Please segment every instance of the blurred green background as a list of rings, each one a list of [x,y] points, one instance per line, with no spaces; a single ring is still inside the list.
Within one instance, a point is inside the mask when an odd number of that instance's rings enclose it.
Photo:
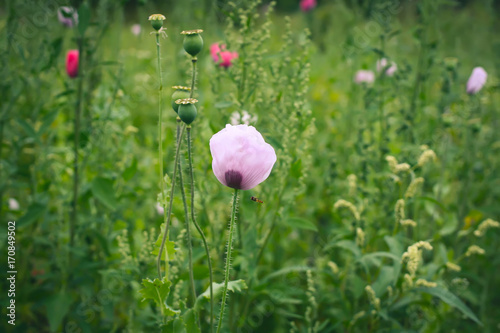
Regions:
[[[496,332],[499,328],[499,229],[491,228],[481,238],[474,234],[485,219],[500,219],[500,141],[498,109],[500,105],[500,1],[391,1],[318,1],[316,8],[302,13],[298,1],[284,0],[273,4],[250,1],[103,1],[73,2],[1,1],[0,162],[1,248],[8,252],[7,221],[16,220],[16,327],[7,324],[8,282],[2,278],[2,332],[191,332],[181,323],[181,314],[165,321],[153,302],[141,300],[141,279],[156,277],[155,256],[151,254],[162,220],[156,208],[158,189],[157,113],[158,84],[154,35],[147,19],[151,13],[163,13],[167,37],[162,40],[164,170],[172,174],[175,138],[175,116],[170,107],[171,86],[191,84],[190,60],[182,48],[182,30],[203,29],[204,50],[198,57],[197,95],[199,115],[193,127],[197,217],[210,242],[216,283],[223,281],[225,244],[231,192],[218,183],[211,170],[209,138],[230,122],[232,113],[246,111],[258,118],[253,124],[276,150],[279,159],[268,181],[242,195],[232,280],[245,279],[247,290],[230,294],[225,330],[229,332]],[[173,284],[166,303],[184,313],[188,278],[182,202],[175,196],[172,238],[179,252],[170,264]],[[70,80],[65,73],[65,52],[77,48],[82,29],[64,27],[56,18],[59,6],[88,7],[91,15],[83,33],[82,76]],[[80,176],[75,243],[71,247],[69,238],[74,168],[74,113],[80,79],[82,83],[81,128],[78,147]],[[433,251],[424,251],[414,286],[405,285],[406,264],[397,265],[404,251],[419,240],[431,241]],[[206,259],[199,239],[194,240],[196,289],[200,295],[209,286]],[[214,63],[208,48],[219,41],[240,55],[228,70]],[[478,94],[467,95],[466,82],[475,66],[482,66],[488,73],[487,83]],[[402,198],[406,200],[406,218],[417,221],[417,228],[402,228],[395,216],[395,203]],[[391,78],[376,71],[376,62],[383,57],[395,62],[398,70]],[[359,69],[375,71],[375,83],[357,85],[353,79]],[[384,158],[389,155],[411,165],[411,172],[394,172]],[[362,217],[358,219],[333,205],[341,198],[354,204]],[[426,179],[415,196],[405,196],[406,189],[418,176]],[[417,162],[425,149],[433,149],[438,159],[423,166]],[[471,244],[485,249],[484,255],[466,256]],[[415,283],[419,278],[438,283],[431,291]],[[208,331],[207,306],[200,313],[202,332]],[[379,308],[364,290],[370,284],[381,303]],[[461,271],[451,271],[445,263],[459,263]],[[264,201],[261,206],[250,200],[252,195]],[[142,28],[136,36],[131,29],[135,23]],[[7,267],[7,254],[0,267]]]

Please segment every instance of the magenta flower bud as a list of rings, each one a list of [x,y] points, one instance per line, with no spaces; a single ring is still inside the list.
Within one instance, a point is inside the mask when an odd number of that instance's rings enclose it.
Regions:
[[[475,94],[480,91],[486,82],[487,78],[487,74],[485,70],[481,67],[475,67],[473,70],[471,75],[467,83],[467,93],[470,94]]]
[[[69,77],[72,78],[76,78],[78,75],[79,55],[79,54],[78,50],[70,50],[67,52],[66,61],[66,71]]]
[[[316,0],[301,0],[300,3],[300,7],[303,12],[306,12],[311,10],[316,7],[317,3],[316,4]]]
[[[267,179],[276,161],[276,154],[272,146],[265,142],[263,137],[253,126],[243,125],[234,126],[227,124],[225,128],[213,135],[210,141],[210,147],[212,158],[212,169],[217,179],[224,185],[236,189],[246,190],[251,189]]]
[[[358,70],[356,73],[354,80],[356,84],[369,83],[373,83],[375,79],[375,75],[372,71],[368,70]]]
[[[77,11],[73,8],[71,7],[63,6],[58,9],[57,14],[58,19],[60,23],[67,27],[71,28],[78,24],[78,15]]]
[[[381,60],[378,60],[376,65],[377,71],[378,72],[380,73],[383,70],[388,66],[388,62],[386,58],[382,58]],[[393,76],[397,69],[397,65],[393,62],[392,61],[390,65],[385,71],[385,75],[389,76]]]

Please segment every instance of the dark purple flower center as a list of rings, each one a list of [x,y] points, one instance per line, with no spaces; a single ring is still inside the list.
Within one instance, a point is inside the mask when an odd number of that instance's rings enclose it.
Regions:
[[[243,176],[240,172],[234,170],[230,170],[225,173],[225,176],[226,186],[236,189],[241,189],[241,184]]]

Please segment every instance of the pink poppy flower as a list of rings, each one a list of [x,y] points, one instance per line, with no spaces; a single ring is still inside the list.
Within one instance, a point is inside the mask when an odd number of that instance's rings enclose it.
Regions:
[[[74,78],[78,76],[79,55],[79,54],[78,50],[70,50],[67,52],[66,61],[66,71],[68,75],[70,78]]]
[[[357,84],[368,83],[373,83],[375,79],[375,74],[372,72],[374,71],[366,70],[358,70],[356,73],[354,80]]]
[[[231,66],[232,64],[232,60],[238,58],[238,53],[236,52],[231,52],[226,50],[226,45],[224,44],[215,43],[210,46],[210,52],[214,62],[219,64],[219,66],[227,68]]]
[[[376,65],[377,71],[378,72],[380,73],[382,70],[388,66],[388,62],[386,58],[382,58],[381,60],[378,60]],[[388,76],[393,76],[397,69],[397,65],[393,62],[391,62],[391,65],[386,69],[385,74]]]
[[[65,26],[71,28],[78,24],[78,15],[77,11],[73,8],[71,7],[63,6],[58,9],[57,14],[59,22]]]
[[[487,74],[483,67],[475,67],[473,70],[471,75],[467,83],[467,88],[466,90],[468,94],[475,94],[480,91],[486,82],[487,78]]]
[[[304,12],[310,11],[311,10],[316,7],[317,3],[316,4],[316,0],[301,0],[300,5],[301,10]]]
[[[213,159],[212,166],[213,171],[218,180],[224,185],[232,188],[244,190],[251,189],[267,179],[276,161],[276,154],[272,146],[265,142],[263,137],[253,126],[243,125],[234,126],[227,124],[225,128],[213,135],[210,141],[210,146],[211,154]]]
[[[220,53],[221,59],[222,59],[219,65],[226,68],[232,66],[232,60],[238,58],[238,54],[237,52],[223,51],[221,52]]]
[[[220,45],[218,44],[220,43],[213,43],[210,47],[210,51],[213,61],[217,63],[219,60],[219,54],[221,51],[221,47],[223,51],[226,47],[224,44]]]

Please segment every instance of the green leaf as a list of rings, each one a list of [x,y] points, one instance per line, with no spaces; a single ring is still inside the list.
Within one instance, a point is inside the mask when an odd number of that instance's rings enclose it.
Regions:
[[[83,36],[90,23],[90,10],[87,4],[83,3],[80,7],[78,11],[78,30],[81,36]]]
[[[414,291],[427,293],[431,295],[439,298],[446,303],[456,308],[462,312],[466,316],[474,321],[479,325],[484,326],[481,322],[471,310],[455,295],[448,290],[441,287],[436,287],[432,288],[426,287],[421,287],[419,288],[415,288]]]
[[[26,134],[27,135],[31,138],[35,139],[36,141],[40,143],[38,135],[33,127],[25,120],[21,118],[18,118],[17,120],[18,124],[22,127]]]
[[[244,280],[241,279],[237,280],[228,282],[228,291],[235,293],[239,293],[243,290],[248,288]],[[207,303],[210,298],[210,288],[206,288],[208,289],[203,293],[198,296],[195,303],[194,308],[195,311],[199,311],[205,303]],[[214,299],[219,299],[222,295],[224,288],[224,283],[213,283],[213,289]]]
[[[193,333],[201,333],[201,332],[197,324],[197,319],[196,312],[193,311],[193,309],[190,309],[186,311],[182,317],[184,322],[186,326],[186,332]]]
[[[157,278],[152,281],[148,278],[142,280],[143,289],[139,290],[139,293],[143,296],[143,300],[151,299],[155,301],[158,306],[162,307],[166,316],[172,316],[180,312],[171,309],[170,307],[166,306],[165,301],[170,291],[171,282],[166,280],[166,277],[161,280]]]
[[[93,178],[91,185],[91,189],[94,196],[102,203],[109,208],[114,210],[118,204],[114,195],[113,181],[109,179],[100,177]]]
[[[326,251],[331,248],[335,247],[339,247],[347,250],[353,253],[356,258],[362,257],[361,256],[361,251],[355,242],[350,240],[341,240],[327,245],[324,250]]]
[[[24,227],[32,224],[44,214],[47,206],[37,202],[34,202],[29,206],[27,211],[26,214],[21,217],[17,222],[18,227]]]
[[[125,169],[122,175],[123,179],[126,181],[128,181],[136,174],[137,170],[137,160],[135,157],[132,161],[131,165]]]
[[[157,256],[159,253],[159,249],[161,245],[165,229],[165,225],[163,222],[160,227],[161,232],[160,233],[154,245],[153,251],[150,253]],[[174,254],[177,252],[175,248],[175,242],[171,241],[167,239],[165,245],[165,250],[167,251],[169,259],[171,260],[174,258]]]
[[[318,232],[318,230],[315,224],[308,220],[302,218],[292,217],[291,218],[285,219],[282,221],[288,226],[294,228],[309,230]]]
[[[66,315],[70,309],[70,306],[72,302],[71,296],[65,292],[61,292],[51,298],[46,302],[47,314],[48,322],[49,320],[50,331],[53,332],[57,331],[62,322],[63,319]]]

